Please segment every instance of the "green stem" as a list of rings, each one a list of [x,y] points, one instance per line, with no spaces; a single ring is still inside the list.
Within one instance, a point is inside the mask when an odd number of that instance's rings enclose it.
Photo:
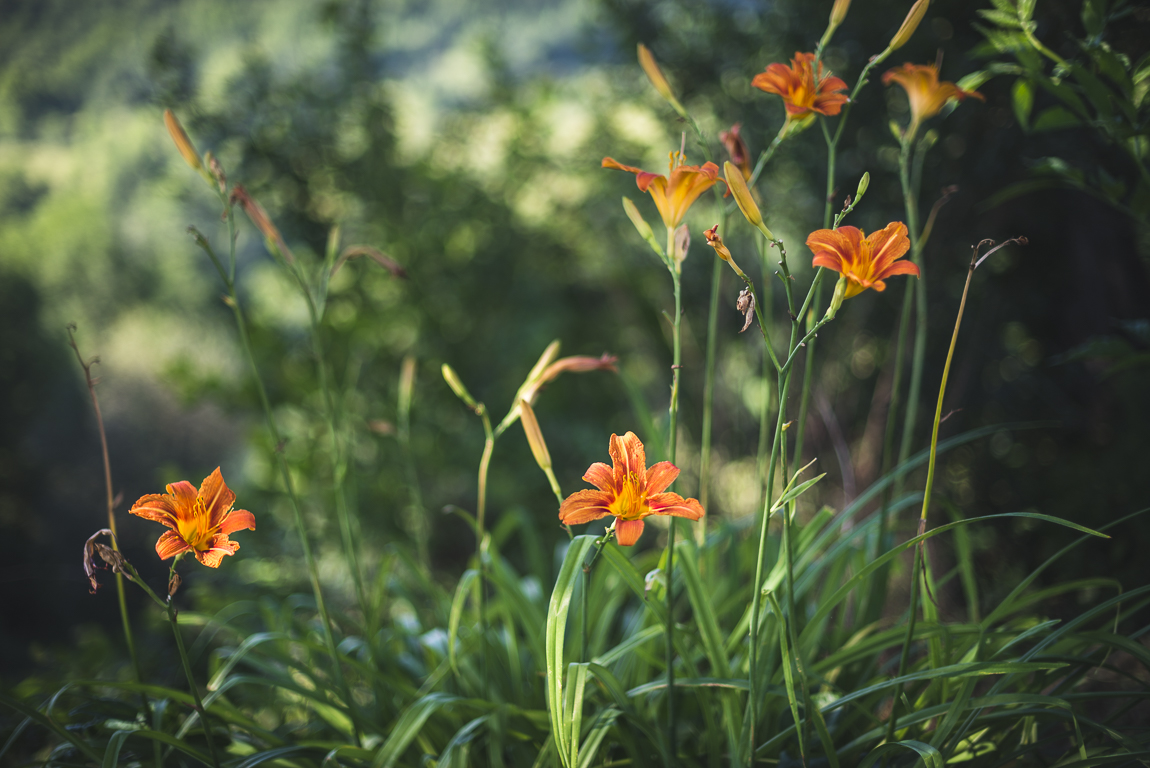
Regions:
[[[430,575],[430,559],[428,547],[428,534],[426,514],[410,437],[410,418],[415,376],[415,359],[409,356],[404,360],[401,372],[397,409],[397,436],[401,451],[409,489],[412,512],[411,528],[416,540],[419,559],[425,575]]]
[[[908,133],[904,138],[900,155],[900,175],[911,245],[911,259],[919,269],[919,279],[913,283],[916,311],[913,352],[909,387],[899,451],[898,465],[903,465],[909,456],[913,440],[920,394],[927,336],[927,297],[925,291],[925,275],[918,226],[917,190],[911,185],[911,152],[914,136]],[[894,496],[900,496],[904,481],[901,475],[895,482]]]
[[[718,311],[724,265],[722,260],[715,258],[713,265],[710,302],[709,308],[704,380],[702,429],[700,453],[699,498],[704,511],[709,509],[709,496],[715,369],[717,342]],[[705,524],[697,527],[697,542],[701,547],[705,539]],[[725,231],[726,218],[725,209],[720,208],[720,231]]]
[[[195,708],[203,728],[209,754],[215,768],[219,768],[220,764],[216,751],[209,721],[193,675],[190,663],[178,624],[177,613],[170,594],[165,606],[176,642],[182,664],[194,702]],[[179,556],[173,562],[169,573],[174,576]]]
[[[348,711],[355,725],[354,739],[357,746],[361,744],[358,717],[348,684],[344,678],[335,641],[332,622],[323,596],[316,562],[311,547],[301,506],[282,447],[282,440],[264,383],[255,359],[246,323],[235,287],[235,283],[224,270],[213,249],[204,237],[195,231],[197,244],[207,253],[218,271],[228,291],[228,303],[232,309],[245,358],[248,363],[264,414],[266,427],[273,441],[274,453],[284,487],[290,502],[313,593],[324,631],[325,642],[331,659],[333,675],[344,696]],[[236,237],[226,193],[221,193],[221,198],[229,210],[230,263],[234,265]]]
[[[479,593],[478,602],[482,654],[481,659],[481,667],[484,696],[490,701],[487,640],[486,589],[485,540],[486,536],[485,521],[487,476],[495,441],[489,416],[485,405],[480,403],[476,410],[482,421],[485,433],[485,444],[479,467],[476,525]]]
[[[677,712],[675,704],[674,671],[674,654],[673,583],[676,518],[672,516],[669,520],[668,531],[666,583],[667,620],[665,658],[668,682],[668,755],[673,762],[676,755]],[[676,459],[680,372],[681,366],[681,276],[677,268],[671,271],[674,293],[672,387],[669,408],[668,460],[673,464]],[[674,253],[674,228],[667,227],[667,253]]]
[[[917,616],[918,590],[918,575],[921,565],[922,550],[920,545],[915,547],[915,555],[911,578],[911,588],[909,612],[906,631],[900,657],[897,677],[901,678],[905,675],[909,660],[910,648],[913,637]],[[892,707],[887,729],[886,739],[888,743],[892,742],[897,728],[897,712],[903,692],[903,686],[900,682],[896,687],[892,703]]]

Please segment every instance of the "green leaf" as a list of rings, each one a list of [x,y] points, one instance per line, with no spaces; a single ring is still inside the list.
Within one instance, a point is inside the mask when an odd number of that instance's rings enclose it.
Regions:
[[[1036,132],[1058,130],[1074,127],[1081,125],[1081,120],[1069,110],[1060,106],[1052,106],[1040,112],[1034,122],[1032,129]]]
[[[787,621],[773,592],[769,592],[766,596],[779,622],[779,639],[782,656],[782,664],[787,698],[795,725],[800,755],[805,765],[807,761],[799,710],[799,704],[795,681],[795,668],[797,664],[787,638]]]
[[[457,664],[457,654],[456,647],[460,622],[464,605],[472,584],[478,576],[478,571],[469,568],[461,577],[451,604],[449,615],[448,640],[448,656],[450,665],[455,674],[459,674]]]
[[[102,768],[116,768],[119,763],[119,757],[124,741],[135,732],[133,730],[122,730],[114,732],[109,740],[102,764]]]
[[[568,548],[549,601],[545,637],[547,689],[547,696],[552,733],[556,743],[556,749],[565,768],[574,768],[571,755],[577,754],[578,746],[570,742],[570,719],[565,717],[563,681],[565,667],[563,650],[569,609],[576,583],[582,572],[584,562],[597,537],[589,535],[581,535],[573,539]],[[583,705],[581,699],[579,705],[580,712]]]
[[[380,746],[372,762],[372,768],[392,768],[416,737],[430,716],[441,707],[460,701],[459,697],[436,691],[417,700],[406,709],[395,724],[387,740]]]
[[[1021,29],[1022,25],[1016,16],[997,10],[980,9],[976,12],[987,20],[995,24],[1000,28],[1005,29]]]
[[[78,738],[70,731],[59,725],[55,720],[18,700],[12,698],[0,692],[0,703],[53,732],[62,739],[70,743],[94,763],[102,763],[101,758],[90,746]]]
[[[1012,91],[1014,112],[1020,124],[1024,130],[1029,130],[1029,122],[1034,100],[1034,91],[1032,83],[1028,80],[1021,78],[1015,81]]]
[[[825,472],[789,490],[785,493],[772,505],[771,510],[772,514],[791,501],[795,499],[826,476]]]
[[[873,750],[861,764],[858,768],[868,768],[876,762],[878,758],[886,754],[904,749],[916,752],[928,768],[945,768],[945,764],[941,753],[935,748],[922,742],[913,740],[902,741],[884,744]]]
[[[582,746],[576,768],[590,768],[607,733],[614,725],[619,714],[619,709],[609,708],[598,715]]]
[[[309,748],[304,746],[296,745],[294,746],[287,746],[261,751],[245,756],[243,760],[234,766],[234,768],[252,768],[266,762],[283,758],[293,754],[297,754],[304,751]]]

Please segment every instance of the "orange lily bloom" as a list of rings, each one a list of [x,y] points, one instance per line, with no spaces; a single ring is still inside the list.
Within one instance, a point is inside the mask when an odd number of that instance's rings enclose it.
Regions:
[[[192,552],[198,561],[208,567],[218,567],[225,555],[233,555],[239,548],[239,544],[230,540],[229,534],[244,529],[255,530],[254,514],[245,510],[232,510],[236,495],[227,487],[218,468],[204,480],[198,492],[190,482],[182,481],[167,485],[167,494],[149,494],[142,497],[130,508],[129,513],[163,524],[171,529],[162,535],[156,543],[156,552],[163,561],[185,552]]]
[[[901,259],[910,248],[907,226],[901,222],[892,222],[883,229],[868,236],[861,230],[852,226],[841,226],[837,230],[823,229],[811,233],[805,243],[814,253],[813,265],[838,271],[847,282],[844,298],[850,298],[870,288],[880,292],[886,289],[884,279],[899,274],[919,275],[919,269],[914,263]]]
[[[905,63],[900,67],[886,71],[882,78],[884,85],[888,85],[893,81],[903,87],[907,94],[911,111],[911,120],[907,136],[914,136],[919,125],[925,120],[937,114],[950,99],[962,100],[969,96],[985,101],[984,97],[976,91],[965,91],[953,83],[939,80],[939,71],[936,65],[917,65],[910,63]]]
[[[681,153],[671,153],[669,177],[645,171],[636,167],[623,165],[610,157],[603,158],[601,166],[635,173],[638,189],[650,193],[667,228],[672,229],[677,227],[689,208],[700,195],[720,180],[718,166],[710,161],[701,166],[683,165],[684,157]]]
[[[598,462],[591,465],[582,479],[596,486],[597,490],[582,490],[571,495],[562,503],[559,513],[560,522],[569,525],[584,524],[611,514],[616,518],[616,537],[621,546],[633,546],[640,537],[645,525],[643,518],[652,515],[667,515],[698,520],[705,514],[701,504],[695,498],[685,499],[678,494],[664,491],[678,478],[680,470],[669,462],[663,461],[647,469],[644,445],[634,433],[628,432],[621,438],[615,434],[610,437],[609,451],[614,467]]]
[[[788,121],[810,115],[813,111],[826,116],[837,115],[849,99],[847,95],[838,92],[847,88],[847,84],[840,78],[824,73],[821,60],[816,73],[814,65],[814,53],[796,52],[790,67],[779,63],[770,64],[766,70],[753,78],[752,85],[766,92],[781,96],[784,101]]]

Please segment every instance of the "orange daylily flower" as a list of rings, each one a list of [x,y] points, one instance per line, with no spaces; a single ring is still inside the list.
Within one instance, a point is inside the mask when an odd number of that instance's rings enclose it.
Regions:
[[[906,274],[918,276],[920,271],[914,263],[901,259],[910,248],[907,226],[901,222],[892,222],[883,229],[868,236],[861,230],[852,226],[841,226],[837,230],[823,229],[811,233],[805,243],[814,253],[813,265],[838,271],[847,281],[844,298],[850,298],[869,288],[879,291],[885,290],[885,279],[894,275]]]
[[[838,92],[847,88],[847,84],[840,78],[824,73],[821,60],[816,73],[814,65],[815,57],[813,53],[796,52],[790,67],[779,63],[770,64],[766,70],[753,78],[752,85],[766,92],[781,96],[784,101],[788,121],[806,116],[814,112],[827,116],[837,115],[849,99],[847,95]]]
[[[701,166],[685,165],[682,153],[671,153],[669,177],[645,171],[636,167],[623,165],[610,157],[603,158],[601,166],[635,173],[638,189],[650,193],[667,228],[672,229],[677,227],[690,207],[700,195],[720,180],[718,166],[710,161]]]
[[[985,101],[985,97],[976,91],[965,91],[953,83],[939,80],[939,71],[936,65],[917,65],[905,62],[903,66],[886,71],[882,78],[884,85],[888,85],[893,81],[903,87],[907,94],[911,112],[911,120],[907,136],[914,136],[919,125],[925,120],[937,114],[950,99],[962,100],[969,96]]]
[[[182,481],[167,485],[167,494],[149,494],[141,497],[128,512],[160,523],[171,529],[162,535],[156,543],[156,552],[163,561],[185,552],[192,552],[198,561],[208,567],[218,567],[225,555],[233,555],[239,548],[239,544],[230,540],[229,534],[244,529],[255,530],[254,515],[249,511],[232,509],[236,495],[226,486],[219,468],[204,480],[198,492],[190,482]]]
[[[621,546],[633,546],[642,534],[645,525],[643,518],[652,515],[667,515],[698,520],[705,514],[698,500],[684,498],[678,494],[664,491],[676,480],[680,470],[669,462],[663,461],[647,469],[644,445],[634,433],[628,432],[622,437],[612,433],[609,446],[613,467],[597,462],[591,465],[582,479],[596,486],[598,490],[582,490],[571,495],[562,503],[559,513],[560,522],[569,525],[583,524],[610,515],[616,516],[616,537]]]

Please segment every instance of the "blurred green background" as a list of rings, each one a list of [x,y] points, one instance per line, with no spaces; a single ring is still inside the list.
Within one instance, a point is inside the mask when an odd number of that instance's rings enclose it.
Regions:
[[[236,537],[244,549],[216,572],[197,567],[184,588],[206,608],[253,589],[288,596],[305,578],[256,399],[214,269],[184,231],[192,223],[222,248],[226,239],[215,198],[174,150],[160,116],[174,109],[195,141],[264,204],[300,260],[318,261],[332,225],[341,224],[344,242],[377,246],[411,276],[401,281],[364,259],[348,263],[333,282],[325,332],[341,406],[354,436],[354,495],[369,561],[409,549],[414,529],[428,525],[436,577],[451,584],[475,549],[469,527],[443,507],[473,508],[482,429],[438,375],[446,361],[499,419],[531,365],[553,338],[570,354],[618,354],[620,372],[561,377],[535,405],[565,493],[574,492],[588,463],[605,459],[608,435],[643,428],[642,410],[665,411],[668,384],[670,281],[622,214],[619,196],[633,197],[651,222],[656,212],[629,175],[599,169],[603,155],[659,171],[685,128],[635,66],[635,43],[647,43],[711,139],[737,121],[756,157],[783,124],[781,101],[751,88],[750,77],[820,38],[831,0],[465,2],[138,0],[0,0],[0,534],[8,547],[0,569],[0,674],[9,685],[32,673],[58,676],[121,652],[113,590],[90,597],[79,562],[83,541],[106,521],[96,423],[64,327],[75,321],[84,355],[96,355],[124,548],[146,577],[164,579],[152,549],[158,527],[125,514],[134,499],[181,478],[197,482],[218,465],[260,528]],[[988,424],[1048,421],[1043,428],[1007,430],[944,456],[939,490],[967,516],[1031,509],[1097,527],[1149,503],[1146,436],[1150,421],[1150,229],[1137,171],[1096,126],[1039,131],[1021,123],[1011,76],[982,84],[985,103],[969,101],[931,124],[940,135],[924,166],[923,210],[944,186],[957,185],[925,253],[932,321],[916,450],[927,447],[930,416],[971,245],[984,238],[1029,237],[1029,248],[1004,250],[976,274],[946,401],[943,437]],[[830,474],[817,500],[838,508],[877,477],[901,281],[851,300],[821,337],[805,452]],[[348,588],[331,517],[327,451],[303,304],[247,222],[241,222],[239,272],[260,359],[321,547],[326,582]],[[758,500],[755,460],[762,388],[759,337],[738,334],[734,277],[723,274],[711,511],[719,519],[752,515]],[[858,98],[839,156],[838,200],[869,170],[871,190],[850,221],[868,232],[902,216],[892,120],[906,122],[906,97],[874,77]],[[548,588],[560,539],[554,500],[517,426],[498,443],[488,496],[491,520],[529,520],[503,549]],[[805,236],[821,225],[826,151],[817,128],[784,145],[763,174],[763,208],[804,286],[811,274]],[[707,308],[713,256],[700,235],[718,216],[708,196],[688,216],[694,243],[684,268],[683,492],[696,495]],[[942,61],[943,78],[955,80],[1004,56],[984,45],[973,1],[937,0],[913,40],[887,63]],[[1021,521],[976,529],[976,557],[988,602],[1071,538]],[[899,26],[909,1],[856,0],[824,60],[850,83]],[[1144,522],[1075,551],[1056,578],[1105,574],[1141,584],[1150,529]],[[418,362],[411,435],[423,506],[416,508],[394,432],[400,362],[409,354]],[[1083,35],[1079,1],[1040,0],[1037,36],[1068,58]],[[1136,7],[1108,32],[1107,46],[1136,63],[1150,50],[1150,15]],[[1050,166],[1052,157],[1083,176],[1078,190],[1052,183],[1000,202],[994,195]],[[745,268],[755,264],[748,228],[733,221],[728,242]],[[393,605],[394,620],[419,621],[419,606]],[[1053,101],[1040,91],[1034,113]]]

